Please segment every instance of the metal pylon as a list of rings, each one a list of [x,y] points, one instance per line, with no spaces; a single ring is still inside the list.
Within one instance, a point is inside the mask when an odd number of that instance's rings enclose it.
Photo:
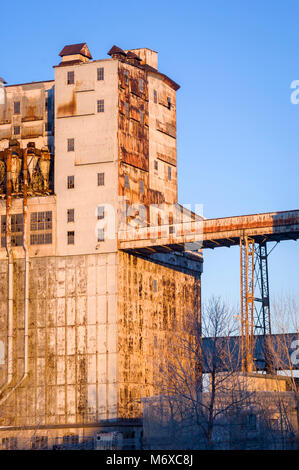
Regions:
[[[240,239],[240,251],[241,295],[241,344],[242,366],[242,370],[249,372],[253,370],[253,324],[254,302],[254,240],[244,235]]]
[[[254,348],[254,335],[263,335],[264,354],[267,372],[273,372],[273,366],[270,343],[271,328],[270,315],[269,280],[268,275],[268,262],[267,245],[266,241],[256,243],[254,239],[243,234],[240,240],[240,261],[241,283],[241,345],[242,371],[250,372],[254,370],[254,358],[253,354]]]

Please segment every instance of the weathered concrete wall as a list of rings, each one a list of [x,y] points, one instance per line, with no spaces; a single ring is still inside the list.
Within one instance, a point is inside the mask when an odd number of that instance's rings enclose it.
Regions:
[[[21,142],[21,146],[25,148],[29,141],[35,142],[38,149],[46,145],[49,146],[52,154],[54,153],[54,81],[48,81],[28,84],[5,86],[6,104],[0,104],[0,150],[4,150],[8,145],[9,139],[16,138]],[[16,113],[14,107],[15,102],[20,102],[20,112]],[[15,127],[19,127],[20,132],[15,134]]]
[[[159,366],[175,347],[173,333],[183,331],[186,314],[199,309],[200,301],[200,283],[199,278],[165,267],[123,252],[119,252],[118,287],[118,411],[119,417],[132,417],[141,416],[141,407],[138,402],[141,397],[151,396],[157,392],[156,385],[159,380]]]
[[[0,426],[31,426],[87,423],[116,416],[116,258],[114,254],[101,255],[35,258],[30,261],[29,353],[29,376],[1,406],[0,419]],[[13,381],[10,386],[15,385],[22,376],[24,360],[24,261],[19,259],[14,262],[14,319],[13,342]],[[7,265],[6,261],[0,261],[0,289],[1,339],[6,346],[7,336]],[[5,377],[7,356],[4,364],[0,364],[1,384]],[[8,392],[4,389],[1,398]]]
[[[118,201],[118,194],[117,190],[118,182],[117,111],[118,95],[117,91],[118,75],[117,62],[109,59],[90,63],[59,66],[55,68],[55,147],[56,151],[55,162],[55,191],[57,195],[57,218],[59,222],[57,229],[57,254],[62,255],[90,254],[99,251],[103,253],[116,251],[116,241],[106,235],[104,241],[98,242],[96,226],[97,222],[97,206],[108,204],[112,208],[116,209]],[[75,209],[75,222],[69,223],[67,219],[67,209]],[[74,231],[75,237],[75,244],[68,244],[67,231]],[[104,173],[105,182],[103,186],[98,186],[97,173]],[[67,72],[74,72],[74,84],[67,85]],[[97,80],[97,71],[99,67],[104,68],[104,80]],[[98,112],[97,101],[104,99],[104,112]],[[67,185],[68,176],[74,176],[74,187],[70,189]],[[74,139],[74,151],[68,151],[68,139]],[[115,219],[113,213],[110,218],[114,223]],[[105,233],[108,228],[105,224]]]

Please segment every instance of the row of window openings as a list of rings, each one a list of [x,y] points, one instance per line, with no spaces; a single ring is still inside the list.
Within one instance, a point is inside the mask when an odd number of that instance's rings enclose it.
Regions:
[[[67,84],[70,85],[74,84],[75,82],[75,75],[74,71],[68,71],[67,74]],[[97,80],[99,81],[103,81],[104,79],[104,68],[102,67],[98,68],[97,69]]]
[[[21,114],[21,101],[14,101],[13,106],[13,110],[14,114]],[[45,100],[45,107],[46,109],[50,109],[52,105],[52,101],[51,98],[47,97]]]
[[[104,112],[104,99],[99,99],[101,100],[97,100],[97,112]],[[20,114],[21,112],[21,102],[19,101],[15,101],[14,104],[14,114]],[[158,103],[158,94],[157,90],[153,90],[153,97],[154,103]],[[171,109],[171,98],[167,96],[167,105],[168,109]],[[140,82],[139,81],[140,85],[139,84],[140,91],[143,91],[143,80],[139,78]],[[129,115],[129,107],[128,103],[125,103],[126,113],[126,115]],[[141,118],[143,123],[143,113],[144,112],[140,111],[140,117]],[[46,103],[46,110],[49,106],[49,102],[47,98]],[[102,77],[104,77],[104,69],[97,69],[102,71]],[[49,128],[47,129],[47,125],[46,123],[46,129],[48,131],[52,130]],[[74,74],[74,72],[68,72],[68,74]],[[98,80],[102,80],[105,78],[98,78]],[[18,126],[14,127],[17,131],[18,127]],[[68,83],[68,84],[72,84],[75,82],[73,81],[73,82]],[[20,132],[15,132],[15,135],[19,133]],[[101,76],[99,73],[98,77]],[[142,87],[141,85],[142,82]],[[74,76],[73,79],[74,80]]]
[[[139,91],[142,92],[144,91],[144,80],[141,78],[139,78],[138,81],[139,87]],[[124,81],[127,86],[129,83],[129,72],[128,70],[124,70]]]
[[[67,77],[67,84],[74,84],[75,82],[75,78],[74,71],[69,71]],[[98,68],[97,71],[97,80],[99,81],[104,80],[104,68]],[[138,79],[140,93],[144,91],[144,80],[141,78]],[[125,84],[128,85],[129,83],[129,72],[130,71],[126,70],[124,72]],[[153,97],[154,103],[158,103],[158,94],[157,90],[153,90]],[[167,105],[168,109],[171,109],[171,98],[167,96]]]
[[[67,188],[69,189],[73,189],[75,186],[75,176],[73,175],[69,176],[67,176]],[[104,186],[105,184],[105,173],[98,173],[97,176],[97,185],[100,186]]]
[[[158,104],[158,94],[157,90],[153,90],[153,99],[154,103]],[[172,105],[171,102],[171,98],[169,97],[167,97],[167,107],[170,111]]]
[[[130,189],[130,183],[129,176],[130,175],[126,174],[124,176],[124,186],[126,189]],[[142,194],[144,194],[144,182],[145,181],[141,180],[139,182],[139,192]],[[171,172],[171,167],[168,167],[168,180],[171,180],[172,177]],[[154,164],[156,171],[158,168],[158,163],[156,160]]]
[[[72,224],[75,220],[75,210],[73,209],[68,209],[67,212],[67,222]],[[67,234],[67,238],[68,244],[74,244],[75,242],[75,232],[73,231],[68,231]],[[105,213],[104,206],[98,206],[97,209],[97,219],[104,219],[105,215]],[[98,242],[100,241],[104,241],[105,238],[104,229],[98,229]]]
[[[67,84],[72,86],[75,82],[75,75],[74,71],[68,71],[67,74]],[[104,79],[104,69],[105,68],[101,67],[97,69],[97,80],[99,81],[103,81]],[[144,90],[144,80],[141,78],[138,79],[139,85],[139,89],[142,93]],[[125,84],[129,85],[129,71],[125,69],[124,74],[125,80]]]
[[[128,118],[130,114],[130,112],[129,103],[127,102],[124,103],[125,109],[125,114]],[[139,119],[142,124],[144,123],[144,112],[143,110],[139,110]]]
[[[31,213],[30,222],[30,232],[37,232],[39,233],[30,233],[30,244],[35,245],[52,244],[52,211],[45,211],[43,212],[37,212]],[[23,214],[12,214],[11,219],[11,242],[12,246],[22,246],[23,242],[23,233],[24,229]],[[2,214],[1,219],[1,247],[6,247],[6,216]]]
[[[48,447],[48,436],[35,436],[31,438],[31,450],[45,449],[49,448]],[[13,450],[18,448],[18,441],[16,437],[6,437],[2,439],[2,449]],[[62,437],[62,446],[75,446],[79,444],[79,435],[67,435]]]
[[[168,179],[171,180],[172,178],[172,176],[171,167],[168,167]],[[154,162],[154,170],[158,171],[158,162],[156,159]]]
[[[75,243],[75,231],[67,231],[67,244],[70,245],[74,245]],[[97,232],[97,240],[98,242],[102,242],[105,241],[105,233],[104,229],[98,229]]]
[[[72,175],[67,177],[67,188],[72,190],[75,186],[75,177],[76,176]],[[104,186],[105,184],[105,174],[103,173],[98,173],[97,176],[97,182],[98,186]],[[124,186],[126,189],[130,189],[130,184],[129,175],[125,173],[124,178],[125,178],[124,182]],[[141,194],[144,194],[144,181],[140,179],[139,186],[139,190]],[[172,179],[171,167],[168,167],[168,180]],[[155,170],[159,169],[158,168],[158,162],[156,161],[154,162]]]
[[[13,135],[20,135],[21,133],[21,127],[19,126],[14,126],[13,129]],[[48,132],[52,132],[53,128],[52,124],[50,123],[45,123],[45,131]]]

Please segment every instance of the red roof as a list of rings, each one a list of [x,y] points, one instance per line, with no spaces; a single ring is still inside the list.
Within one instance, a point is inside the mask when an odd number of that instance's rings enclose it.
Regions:
[[[80,54],[90,59],[92,59],[91,53],[90,52],[86,43],[80,43],[78,44],[66,45],[62,50],[59,55],[60,56],[64,56]]]
[[[127,54],[127,58],[135,59],[136,60],[141,61],[141,58],[133,52],[132,51],[128,51]]]
[[[117,46],[114,45],[109,51],[107,54],[111,56],[111,55],[116,54],[121,54],[125,56],[126,56],[126,53],[122,49]]]

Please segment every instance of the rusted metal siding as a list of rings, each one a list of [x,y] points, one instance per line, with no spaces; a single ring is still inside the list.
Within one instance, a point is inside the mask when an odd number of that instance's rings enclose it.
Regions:
[[[175,347],[174,337],[176,333],[182,335],[184,330],[188,312],[199,311],[200,299],[200,279],[125,253],[119,252],[118,299],[118,415],[125,418],[141,416],[140,397],[150,396],[159,390],[156,389],[159,379],[159,365],[163,363]]]
[[[241,237],[245,234],[253,238],[266,237],[266,240],[275,241],[293,239],[295,240],[299,238],[299,211],[292,211],[278,212],[240,216],[217,219],[210,219],[204,220],[199,224],[192,224],[188,233],[178,233],[173,242],[179,245],[183,245],[186,241],[191,242],[195,241],[201,242],[203,248],[212,248],[220,246],[228,246],[238,244]],[[119,242],[119,249],[136,249],[144,247],[152,247],[169,244],[172,238],[167,238],[165,234],[155,240],[152,239],[152,235],[149,229],[143,229],[135,233],[132,230],[121,234],[121,239]]]
[[[120,61],[119,66],[119,121],[118,130],[119,152],[119,158],[120,162],[133,166],[141,170],[148,171],[149,167],[148,160],[149,151],[148,116],[148,104],[147,77],[145,72],[138,68],[124,65]],[[142,80],[143,90],[139,85]]]

